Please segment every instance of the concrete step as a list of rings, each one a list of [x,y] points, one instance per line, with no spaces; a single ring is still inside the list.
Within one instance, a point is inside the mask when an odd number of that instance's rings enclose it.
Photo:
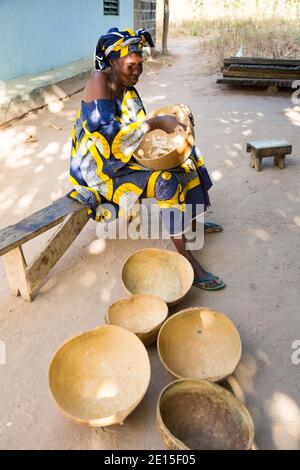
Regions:
[[[36,110],[53,102],[64,98],[77,92],[82,89],[87,78],[93,68],[93,59],[89,58],[71,63],[62,67],[55,68],[35,75],[30,75],[7,81],[0,81],[0,127],[1,127],[14,120],[23,116],[30,111]]]

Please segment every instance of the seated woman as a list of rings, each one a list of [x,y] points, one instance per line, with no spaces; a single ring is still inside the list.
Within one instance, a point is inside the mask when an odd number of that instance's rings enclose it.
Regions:
[[[75,189],[69,195],[87,206],[90,214],[96,221],[111,220],[113,213],[105,208],[107,201],[115,210],[116,217],[120,216],[123,200],[133,202],[142,197],[155,198],[174,244],[177,250],[191,262],[195,274],[194,285],[207,290],[218,290],[226,285],[216,276],[204,270],[186,246],[185,229],[196,222],[196,217],[210,205],[208,191],[212,184],[198,148],[194,147],[190,156],[181,166],[167,171],[154,171],[140,165],[134,160],[133,153],[147,132],[160,128],[167,133],[172,133],[183,127],[173,116],[160,116],[145,120],[145,109],[135,86],[143,70],[142,50],[146,43],[154,47],[150,34],[144,30],[139,30],[135,33],[131,30],[120,31],[116,28],[112,28],[105,34],[101,36],[97,44],[95,56],[95,71],[88,80],[84,91],[83,100],[72,133],[72,147],[70,169],[70,180]],[[184,228],[181,234],[177,233],[173,223],[184,218]],[[193,208],[191,217],[188,221],[183,217],[187,204]],[[206,227],[208,231],[221,231],[221,227],[215,224],[210,224]],[[170,209],[175,213],[172,224],[167,222]]]

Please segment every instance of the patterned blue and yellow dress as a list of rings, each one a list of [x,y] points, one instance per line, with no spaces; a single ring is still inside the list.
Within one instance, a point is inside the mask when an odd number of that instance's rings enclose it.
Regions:
[[[146,113],[141,99],[135,87],[128,87],[122,99],[110,100],[99,99],[88,103],[82,102],[72,132],[72,146],[70,164],[70,181],[74,188],[68,195],[87,206],[89,214],[94,220],[108,222],[121,215],[124,201],[134,203],[142,194],[155,199],[166,227],[170,235],[177,235],[187,229],[192,219],[204,211],[209,204],[208,189],[213,186],[198,148],[194,146],[190,156],[182,165],[167,171],[155,171],[142,166],[135,161],[133,154],[146,133],[146,127],[142,120]],[[187,213],[191,214],[188,218],[183,215]],[[185,210],[189,206],[193,211]]]

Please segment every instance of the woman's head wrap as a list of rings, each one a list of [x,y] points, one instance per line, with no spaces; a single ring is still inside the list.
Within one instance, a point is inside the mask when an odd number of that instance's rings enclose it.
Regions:
[[[151,47],[155,47],[150,33],[144,29],[140,29],[135,32],[130,29],[127,29],[123,31],[120,31],[115,27],[108,30],[108,32],[100,37],[97,44],[95,54],[95,70],[104,70],[110,67],[109,59],[118,58],[123,57],[133,52],[142,52],[142,51],[147,42]]]

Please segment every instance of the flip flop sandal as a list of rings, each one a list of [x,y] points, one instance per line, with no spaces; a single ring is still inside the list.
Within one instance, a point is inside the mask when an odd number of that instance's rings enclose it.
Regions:
[[[204,290],[213,291],[223,289],[226,285],[222,280],[221,283],[211,287],[206,286],[206,283],[213,280],[220,280],[220,278],[219,277],[212,274],[213,273],[208,273],[208,277],[206,278],[196,278],[195,276],[194,280],[193,285],[199,288]]]
[[[223,227],[221,225],[211,222],[204,222],[204,232],[206,233],[210,233],[219,232],[223,231]]]

